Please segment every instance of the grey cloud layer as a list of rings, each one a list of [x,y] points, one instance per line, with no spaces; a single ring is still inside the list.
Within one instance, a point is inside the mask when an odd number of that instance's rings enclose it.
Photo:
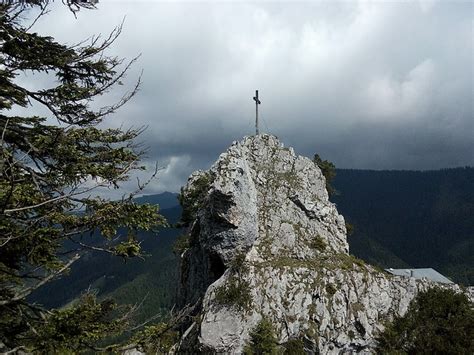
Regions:
[[[311,155],[316,152],[335,162],[337,166],[351,168],[428,169],[474,164],[473,65],[473,4],[469,2],[412,1],[394,2],[310,2],[248,3],[116,2],[103,0],[97,11],[82,12],[76,21],[59,5],[36,26],[38,30],[70,43],[98,32],[106,33],[126,15],[124,33],[113,49],[114,53],[130,58],[139,53],[143,53],[129,80],[144,70],[142,90],[130,104],[119,112],[109,124],[147,125],[148,129],[142,138],[150,148],[149,162],[156,160],[166,167],[159,182],[152,186],[153,191],[179,188],[193,169],[207,167],[232,141],[253,132],[254,107],[251,100],[254,89],[260,89],[262,100],[262,130],[275,134],[288,145],[293,145],[300,154]]]

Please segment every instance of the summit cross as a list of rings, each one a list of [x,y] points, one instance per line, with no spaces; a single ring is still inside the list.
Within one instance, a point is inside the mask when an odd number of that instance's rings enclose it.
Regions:
[[[261,104],[258,94],[258,90],[256,90],[255,97],[253,97],[254,102],[255,100],[256,108],[256,123],[255,121],[256,135],[260,134],[259,133],[258,116],[258,105]]]

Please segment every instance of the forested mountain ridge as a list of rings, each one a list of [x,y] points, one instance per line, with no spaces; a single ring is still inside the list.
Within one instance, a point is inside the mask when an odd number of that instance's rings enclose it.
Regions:
[[[371,263],[384,267],[433,267],[455,281],[467,285],[474,285],[474,167],[466,167],[433,171],[392,171],[352,170],[338,169],[334,184],[335,188],[340,192],[331,198],[348,222],[355,226],[354,234],[348,238],[351,253]]]
[[[435,171],[386,171],[338,169],[334,184],[338,193],[331,198],[347,221],[354,225],[354,232],[348,239],[351,254],[363,259],[369,263],[383,267],[432,267],[456,281],[468,285],[473,285],[474,261],[474,168],[457,168]],[[177,278],[177,259],[172,250],[174,242],[182,232],[172,228],[163,229],[156,235],[149,233],[142,235],[143,247],[148,256],[145,260],[129,260],[125,268],[122,261],[103,254],[92,255],[84,262],[74,266],[70,274],[55,282],[40,289],[34,296],[36,301],[51,307],[65,304],[89,287],[98,291],[100,297],[113,296],[125,303],[135,303],[148,294],[142,313],[143,318],[157,312],[165,313],[175,302]],[[172,225],[180,218],[181,210],[175,193],[154,194],[137,198],[141,202],[154,203],[164,207],[160,211]]]
[[[338,192],[332,199],[346,220],[354,225],[354,234],[348,237],[350,252],[370,263],[383,267],[432,267],[464,285],[474,285],[474,168],[457,168],[434,171],[387,171],[338,169],[334,184]],[[157,236],[151,233],[142,236],[144,250],[150,255],[144,260],[130,260],[126,265],[121,261],[102,254],[91,256],[86,263],[76,265],[69,275],[39,290],[34,296],[37,301],[48,306],[59,306],[68,302],[90,286],[103,295],[116,295],[125,301],[134,302],[132,289],[139,289],[145,283],[157,288],[164,308],[174,303],[173,285],[176,281],[177,260],[172,251],[173,244],[180,231],[171,228],[162,230]],[[141,196],[138,201],[158,204],[164,207],[161,211],[171,225],[177,221],[182,211],[175,193]],[[152,275],[157,279],[150,285],[149,280]]]

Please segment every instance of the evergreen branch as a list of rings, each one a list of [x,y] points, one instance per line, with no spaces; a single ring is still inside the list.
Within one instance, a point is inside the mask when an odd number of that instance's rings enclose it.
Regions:
[[[61,195],[56,197],[33,205],[27,206],[11,209],[6,209],[2,212],[5,214],[23,211],[31,209],[35,209],[48,204],[57,202],[62,200],[72,198],[70,197],[81,195],[101,187],[109,186],[111,183],[119,181],[121,177],[125,176],[132,168],[136,161],[132,161],[118,176],[111,181],[107,181],[103,183],[98,183],[91,187],[84,190],[79,191]]]
[[[118,186],[119,182],[127,179],[131,170],[139,168],[137,160],[145,154],[133,141],[142,130],[108,130],[96,127],[105,117],[120,108],[136,94],[141,84],[141,78],[112,105],[96,108],[92,107],[94,99],[109,92],[115,85],[119,85],[139,56],[130,61],[106,55],[105,51],[116,41],[122,31],[124,21],[105,37],[96,36],[72,46],[56,42],[53,38],[30,32],[40,17],[49,12],[42,7],[40,14],[33,19],[30,26],[25,26],[21,15],[27,6],[42,6],[49,0],[23,0],[18,7],[12,6],[13,0],[0,6],[0,80],[3,84],[0,102],[0,193],[0,251],[2,284],[0,288],[0,326],[11,325],[8,333],[2,332],[2,348],[15,351],[62,352],[68,350],[80,352],[88,349],[109,334],[121,332],[130,313],[116,319],[115,306],[108,302],[97,303],[94,297],[84,299],[84,303],[65,309],[47,311],[30,303],[28,296],[67,270],[73,263],[91,250],[109,252],[126,258],[140,255],[140,244],[133,235],[139,229],[146,229],[163,224],[163,219],[152,206],[137,205],[123,196],[118,202],[91,198],[92,190],[102,187]],[[15,80],[17,76],[30,71],[55,76],[59,83],[50,88],[39,89],[26,87]],[[2,112],[20,107],[26,108],[37,103],[48,110],[50,115],[58,120],[56,125],[47,124],[46,117],[7,117]],[[97,245],[81,239],[78,234],[99,230],[107,241]],[[122,242],[114,238],[121,226],[130,232],[130,240]],[[155,173],[143,184],[138,179],[138,193],[148,185],[160,169],[155,165]],[[79,0],[62,0],[74,12],[79,10]],[[62,249],[68,239],[78,242],[69,248]],[[86,207],[86,213],[76,213],[79,207]],[[140,304],[132,307],[131,311],[138,309]]]

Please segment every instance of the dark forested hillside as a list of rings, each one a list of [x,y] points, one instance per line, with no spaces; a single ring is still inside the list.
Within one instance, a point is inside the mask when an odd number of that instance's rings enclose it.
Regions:
[[[380,171],[358,170],[338,170],[334,183],[335,187],[340,193],[331,199],[337,204],[339,212],[345,216],[347,221],[355,226],[355,232],[349,239],[351,253],[372,263],[385,267],[434,267],[454,280],[466,284],[474,284],[474,168],[462,168],[420,172],[414,171]]]
[[[348,237],[351,253],[373,264],[383,267],[433,267],[455,281],[468,285],[474,284],[474,167],[424,172],[400,171],[337,170],[334,186],[339,193],[331,198],[337,205],[339,211],[355,228],[354,233]],[[173,245],[181,231],[173,228],[164,228],[156,235],[149,233],[141,235],[143,249],[150,255],[144,260],[129,260],[126,268],[122,261],[105,254],[92,254],[86,261],[77,263],[69,275],[39,290],[34,296],[34,300],[49,307],[55,307],[68,303],[89,287],[96,290],[100,297],[112,296],[122,303],[136,303],[147,297],[139,313],[139,318],[143,319],[160,312],[164,313],[173,306],[178,281],[177,260],[172,251]],[[156,203],[167,208],[160,211],[172,225],[177,222],[181,212],[175,194],[166,193],[141,197],[140,202]]]

